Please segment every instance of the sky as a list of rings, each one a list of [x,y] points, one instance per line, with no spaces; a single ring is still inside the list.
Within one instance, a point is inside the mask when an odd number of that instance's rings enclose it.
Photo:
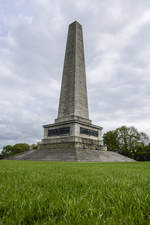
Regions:
[[[84,40],[88,94],[89,112],[90,118],[95,125],[99,125],[103,127],[103,133],[109,130],[115,129],[123,125],[136,127],[140,131],[147,133],[150,137],[150,65],[149,61],[150,57],[150,0],[92,0],[64,0],[0,0],[0,150],[4,145],[25,142],[31,144],[40,141],[43,136],[43,130],[42,125],[46,124],[53,123],[57,116],[64,58],[67,35],[68,25],[76,20],[82,24]]]

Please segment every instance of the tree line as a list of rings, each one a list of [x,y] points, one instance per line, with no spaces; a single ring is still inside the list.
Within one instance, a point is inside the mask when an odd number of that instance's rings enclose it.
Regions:
[[[0,155],[0,159],[7,158],[7,157],[15,155],[26,151],[33,150],[33,149],[36,150],[37,148],[37,144],[34,144],[30,145],[26,143],[18,143],[14,145],[8,145],[4,146],[2,151]]]
[[[6,157],[11,156],[25,151],[29,151],[30,147],[27,143],[18,143],[14,145],[8,145],[4,146],[2,151],[1,154],[2,158],[8,158]]]
[[[135,127],[130,127],[122,126],[122,127],[106,132],[103,136],[104,143],[107,147],[107,150],[110,151],[114,151],[126,156],[134,159],[140,161],[150,161],[150,142],[149,138],[147,134],[143,132],[139,132]]]

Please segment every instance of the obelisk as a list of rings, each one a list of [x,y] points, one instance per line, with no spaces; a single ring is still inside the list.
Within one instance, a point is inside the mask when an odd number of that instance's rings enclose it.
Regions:
[[[57,153],[59,153],[68,150],[69,154],[73,151],[82,150],[101,150],[103,146],[103,142],[101,136],[102,127],[91,124],[91,120],[89,120],[88,104],[85,67],[84,50],[83,40],[82,26],[76,21],[69,25],[67,42],[65,56],[61,89],[59,104],[58,114],[57,118],[53,124],[44,125],[44,137],[39,145],[39,149],[47,149],[52,150],[56,149]]]
[[[88,123],[89,121],[88,105],[87,94],[86,80],[85,67],[84,51],[83,40],[82,27],[79,23],[75,21],[75,22],[69,25],[68,35],[65,56],[63,74],[61,89],[60,99],[59,106],[58,115],[58,119],[55,121],[57,122],[70,119],[70,118],[74,119],[78,117],[86,119]]]

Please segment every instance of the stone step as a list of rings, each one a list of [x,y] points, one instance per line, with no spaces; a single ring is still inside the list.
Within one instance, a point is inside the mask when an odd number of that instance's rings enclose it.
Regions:
[[[87,150],[77,150],[77,157],[78,161],[93,161],[97,162],[95,161],[104,162],[130,162],[134,161],[134,160],[124,156],[118,153],[110,151],[103,151],[89,150],[85,149]]]
[[[15,155],[8,158],[6,159],[13,160],[32,160],[51,161],[70,161],[97,162],[131,162],[135,161],[118,153],[110,151],[100,151],[84,149],[77,149],[79,150],[71,149],[44,149],[42,150],[33,150]]]

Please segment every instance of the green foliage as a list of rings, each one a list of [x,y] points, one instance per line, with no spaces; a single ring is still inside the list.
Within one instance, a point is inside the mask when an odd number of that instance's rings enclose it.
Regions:
[[[7,145],[3,147],[2,153],[1,153],[3,157],[6,157],[10,155],[13,151],[13,146],[9,145]]]
[[[133,127],[129,127],[123,126],[121,127],[116,130],[117,132],[117,137],[119,144],[119,152],[127,156],[130,156],[131,157],[137,145],[137,144],[140,140],[140,134],[137,130],[137,129]]]
[[[145,146],[141,145],[137,146],[134,158],[139,161],[150,161],[150,144]]]
[[[14,153],[20,153],[26,151],[28,151],[30,147],[28,144],[24,143],[18,143],[13,146],[14,149]]]
[[[11,161],[1,161],[0,168],[0,224],[11,225],[150,225],[150,172],[150,163],[74,163],[52,162]]]
[[[38,148],[37,144],[33,144],[30,146],[32,150],[37,150],[37,146]]]
[[[114,131],[110,131],[104,134],[103,139],[104,137],[104,144],[108,145],[107,146],[107,150],[112,151],[118,151],[119,144],[117,138],[117,133],[114,129]]]
[[[131,127],[122,126],[122,127],[115,129],[117,130],[110,131],[104,134],[103,139],[104,137],[104,144],[107,145],[108,150],[111,151],[117,151],[122,154],[135,159],[140,160],[144,159],[145,160],[147,159],[146,154],[144,157],[144,148],[148,145],[149,139],[149,138],[146,134],[142,132],[138,132],[137,128]],[[141,148],[142,148],[141,152],[140,149]],[[135,156],[138,155],[138,157]],[[139,149],[138,151],[136,150]],[[139,147],[140,144],[140,148]],[[141,155],[141,159],[140,157]]]
[[[9,145],[4,146],[2,151],[2,155],[4,158],[9,156],[17,154],[22,152],[30,150],[29,149],[29,145],[25,143],[18,143],[13,146]]]

